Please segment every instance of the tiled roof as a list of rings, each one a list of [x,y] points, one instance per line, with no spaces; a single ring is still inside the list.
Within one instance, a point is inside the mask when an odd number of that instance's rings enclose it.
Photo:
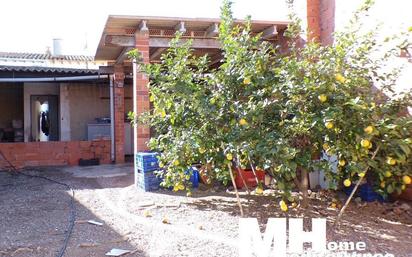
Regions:
[[[84,69],[64,68],[47,67],[29,66],[1,66],[0,64],[0,72],[34,72],[51,73],[55,73],[76,74],[98,74],[98,70],[94,69]]]
[[[44,53],[45,54],[35,53],[27,53],[5,52],[0,52],[0,58],[14,59],[35,60],[56,60],[77,61],[90,61],[90,62],[94,60],[93,56],[79,55],[69,55],[53,56],[52,54],[48,54]]]

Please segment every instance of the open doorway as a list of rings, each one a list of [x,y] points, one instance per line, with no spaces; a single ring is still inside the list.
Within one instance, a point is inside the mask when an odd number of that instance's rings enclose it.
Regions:
[[[31,137],[32,141],[59,141],[59,111],[58,96],[52,95],[31,95]]]

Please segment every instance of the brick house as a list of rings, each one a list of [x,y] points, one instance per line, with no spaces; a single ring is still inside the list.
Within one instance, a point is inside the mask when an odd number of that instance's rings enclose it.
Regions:
[[[110,15],[107,20],[94,58],[82,56],[68,56],[56,54],[34,55],[0,53],[0,150],[16,167],[52,165],[76,165],[80,159],[100,158],[102,163],[121,163],[125,161],[125,155],[132,155],[137,151],[147,150],[147,142],[150,137],[150,129],[143,126],[131,128],[125,117],[130,110],[139,113],[148,110],[150,106],[147,87],[148,79],[126,56],[127,51],[135,47],[142,53],[144,63],[158,62],[161,55],[167,48],[176,31],[183,32],[183,39],[193,38],[193,47],[198,54],[208,53],[212,60],[211,65],[217,65],[221,57],[217,38],[219,19],[126,16]],[[299,14],[308,28],[308,40],[316,40],[323,44],[333,44],[333,33],[358,5],[359,1],[307,0],[303,6],[299,5]],[[288,21],[252,21],[252,33],[262,33],[265,40],[284,46],[283,31],[287,28]],[[54,102],[55,109],[54,120],[54,130],[50,130],[46,139],[41,132],[41,104],[38,114],[32,114],[37,96],[43,96],[40,101]],[[106,121],[111,120],[109,124],[102,124],[94,119]],[[407,61],[411,70],[409,56],[399,61]],[[12,139],[11,134],[20,134]],[[6,143],[3,141],[24,141]],[[2,166],[0,157],[0,170]]]

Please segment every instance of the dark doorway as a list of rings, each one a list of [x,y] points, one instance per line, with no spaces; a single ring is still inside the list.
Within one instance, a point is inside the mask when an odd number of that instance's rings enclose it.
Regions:
[[[59,141],[59,111],[58,96],[50,95],[31,95],[31,141]]]

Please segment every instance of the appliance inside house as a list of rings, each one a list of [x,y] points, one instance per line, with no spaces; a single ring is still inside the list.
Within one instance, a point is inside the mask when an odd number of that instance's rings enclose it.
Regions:
[[[58,112],[58,100],[57,96],[48,95],[46,96],[31,96],[31,137],[32,141],[59,141]]]

